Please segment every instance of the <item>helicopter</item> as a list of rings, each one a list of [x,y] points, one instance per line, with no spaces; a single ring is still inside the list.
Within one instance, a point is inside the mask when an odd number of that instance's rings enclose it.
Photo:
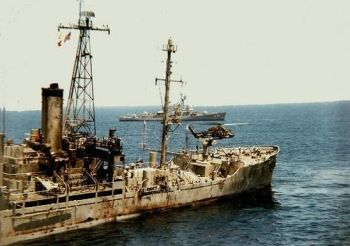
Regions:
[[[213,126],[204,131],[198,131],[197,133],[191,124],[188,125],[188,129],[192,134],[195,138],[200,139],[198,138],[205,139],[217,140],[222,139],[235,137],[233,131],[224,127],[225,124],[217,123],[210,123],[207,125],[213,125]]]

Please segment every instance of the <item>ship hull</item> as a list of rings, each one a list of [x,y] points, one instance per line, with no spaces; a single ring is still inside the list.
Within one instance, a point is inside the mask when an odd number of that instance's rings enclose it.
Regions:
[[[275,156],[272,156],[264,162],[243,167],[239,169],[232,175],[222,179],[208,180],[208,182],[183,185],[175,189],[164,192],[145,194],[141,195],[136,192],[126,192],[116,195],[79,200],[33,207],[0,211],[0,245],[4,245],[20,241],[27,240],[78,229],[90,227],[109,222],[125,220],[142,214],[151,212],[155,210],[166,210],[189,205],[199,205],[205,203],[209,203],[224,198],[244,193],[251,192],[271,186],[272,175],[276,162]]]
[[[190,116],[178,116],[178,118],[182,121],[223,121],[225,120],[226,112],[218,112],[220,113],[215,113],[205,114]],[[163,120],[163,117],[143,116],[135,116],[137,117],[129,116],[123,116],[119,118],[119,121],[159,121]]]

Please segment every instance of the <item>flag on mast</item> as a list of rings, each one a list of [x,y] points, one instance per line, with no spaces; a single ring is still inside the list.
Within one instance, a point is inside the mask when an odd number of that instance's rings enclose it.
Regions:
[[[65,36],[64,41],[65,42],[69,40],[70,40],[71,34],[71,32],[70,32]]]
[[[66,42],[70,40],[71,36],[71,32],[70,32],[63,37],[63,33],[61,32],[60,31],[58,38],[58,43],[57,43],[60,48],[65,42]]]

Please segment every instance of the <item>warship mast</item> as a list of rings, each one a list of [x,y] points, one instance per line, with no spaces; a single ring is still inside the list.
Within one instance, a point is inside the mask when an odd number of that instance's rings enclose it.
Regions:
[[[65,26],[61,24],[58,26],[58,30],[65,29],[79,30],[80,34],[72,76],[68,98],[63,123],[64,121],[64,134],[66,135],[78,133],[82,133],[88,135],[96,135],[95,109],[94,100],[94,91],[92,69],[92,60],[90,38],[90,31],[106,31],[110,34],[110,30],[108,26],[103,26],[102,28],[94,27],[91,18],[95,17],[95,14],[91,11],[81,11],[81,4],[80,2],[79,11],[79,17],[78,24],[72,24]]]
[[[163,126],[162,133],[161,154],[160,166],[165,165],[166,160],[167,146],[168,135],[171,125],[176,119],[169,119],[168,112],[169,103],[169,99],[170,83],[173,82],[183,83],[183,81],[181,80],[171,80],[171,73],[172,75],[171,66],[172,68],[171,54],[176,52],[177,48],[173,43],[171,38],[169,38],[168,41],[167,45],[164,45],[163,50],[163,51],[167,52],[166,70],[166,74],[165,79],[162,79],[156,78],[156,84],[158,80],[160,80],[165,82],[165,92],[163,110],[163,118],[162,122]]]

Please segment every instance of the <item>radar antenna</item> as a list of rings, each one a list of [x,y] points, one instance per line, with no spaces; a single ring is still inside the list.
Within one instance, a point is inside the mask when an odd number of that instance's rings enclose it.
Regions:
[[[64,134],[68,135],[77,133],[81,133],[89,135],[96,135],[95,107],[94,102],[94,91],[92,69],[92,59],[90,39],[90,31],[106,31],[110,35],[110,30],[108,26],[103,26],[102,28],[94,27],[91,19],[96,15],[91,11],[81,11],[81,2],[80,4],[80,10],[78,24],[72,24],[65,26],[61,24],[58,26],[58,30],[65,29],[79,30],[80,34],[72,76],[69,93],[64,118]]]

